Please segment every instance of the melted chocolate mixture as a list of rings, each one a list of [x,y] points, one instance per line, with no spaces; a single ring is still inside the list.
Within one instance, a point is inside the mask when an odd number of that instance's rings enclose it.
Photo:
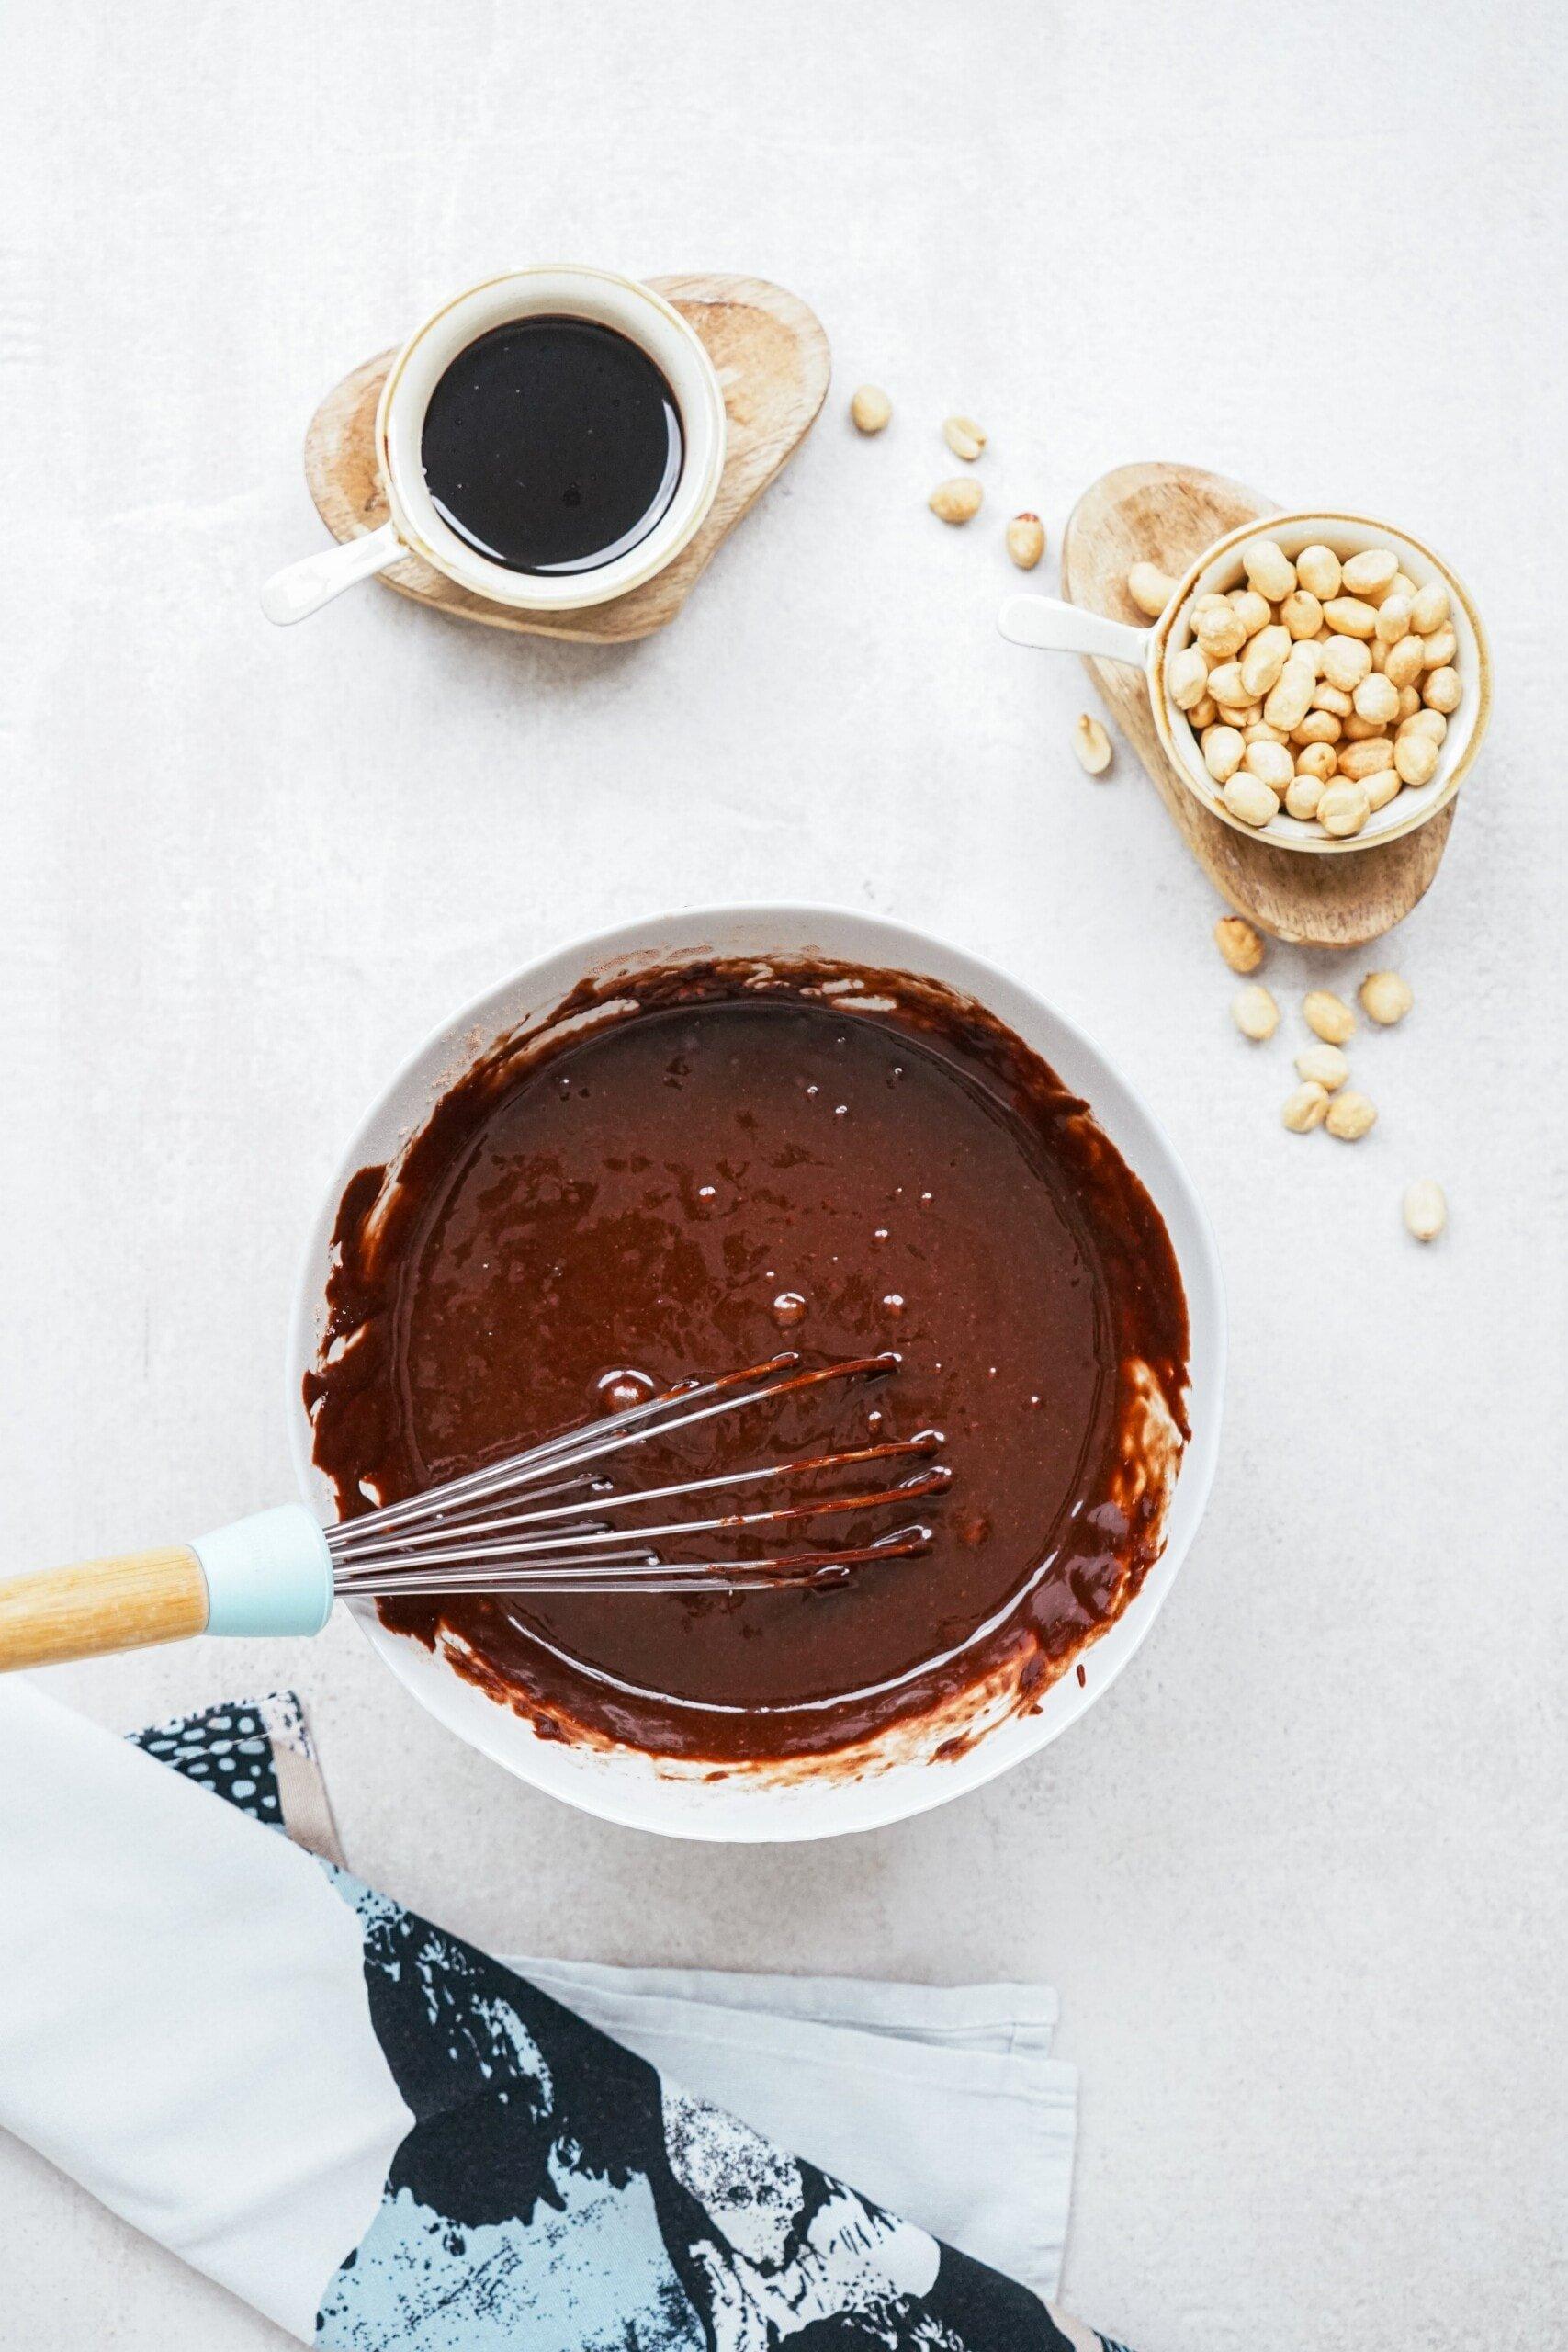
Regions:
[[[859,1567],[840,1587],[718,1596],[383,1602],[387,1622],[434,1644],[444,1625],[461,1637],[458,1667],[549,1731],[722,1762],[829,1754],[912,1717],[961,1720],[963,1695],[1002,1673],[1024,1704],[1122,1611],[1158,1550],[1160,1517],[1184,1432],[1187,1319],[1179,1273],[1158,1211],[1081,1103],[994,1018],[908,976],[794,971],[758,985],[753,967],[706,967],[581,990],[570,1010],[636,995],[638,1011],[565,1039],[503,1041],[446,1095],[394,1170],[363,1170],[340,1205],[323,1367],[306,1381],[316,1449],[346,1515],[396,1498],[673,1383],[798,1348],[807,1364],[895,1347],[903,1367],[889,1380],[833,1385],[639,1450],[615,1465],[623,1483],[640,1485],[939,1427],[952,1491],[912,1510],[935,1531],[928,1555]],[[896,1011],[863,1012],[818,991],[825,976],[897,999]],[[734,1556],[735,1539],[717,1536],[693,1556]],[[810,1539],[852,1541],[853,1519]]]

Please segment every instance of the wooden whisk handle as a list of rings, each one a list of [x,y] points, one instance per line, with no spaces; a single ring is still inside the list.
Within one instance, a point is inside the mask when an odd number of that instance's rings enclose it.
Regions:
[[[0,1672],[135,1648],[201,1634],[280,1636],[319,1634],[331,1615],[334,1587],[333,1565],[324,1532],[303,1506],[295,1503],[263,1511],[197,1538],[191,1545],[165,1546],[28,1575],[0,1584]]]
[[[159,1547],[33,1573],[0,1584],[0,1671],[26,1668],[192,1637],[207,1629],[209,1604],[207,1581],[196,1553],[186,1545]]]

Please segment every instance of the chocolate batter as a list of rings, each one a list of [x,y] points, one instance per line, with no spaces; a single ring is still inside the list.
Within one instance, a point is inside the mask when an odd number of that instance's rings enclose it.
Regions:
[[[708,966],[583,986],[566,1012],[636,1000],[619,1017],[499,1044],[451,1089],[393,1170],[362,1170],[340,1204],[322,1364],[305,1383],[316,1452],[346,1515],[402,1496],[677,1382],[797,1349],[807,1364],[897,1349],[901,1369],[886,1380],[836,1383],[641,1450],[616,1467],[636,1485],[940,1428],[953,1486],[908,1512],[933,1529],[927,1554],[860,1566],[836,1587],[734,1595],[382,1602],[387,1622],[432,1644],[447,1628],[459,1668],[555,1733],[728,1764],[831,1754],[907,1721],[962,1722],[964,1695],[1001,1677],[1025,1705],[1125,1608],[1151,1563],[1182,1441],[1188,1331],[1182,1283],[1160,1215],[1081,1102],[990,1014],[906,975]],[[823,1548],[886,1529],[887,1511],[863,1525],[835,1521],[804,1539]]]

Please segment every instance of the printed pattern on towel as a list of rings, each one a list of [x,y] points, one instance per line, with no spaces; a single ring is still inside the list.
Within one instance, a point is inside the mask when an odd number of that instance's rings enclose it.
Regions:
[[[321,1865],[360,1921],[367,1994],[377,2038],[415,2122],[394,2154],[376,2220],[325,2288],[315,2335],[322,2352],[1072,2352],[1072,2343],[1032,2292],[897,2217],[660,2075],[649,2064],[497,1962],[324,1861]],[[285,1693],[217,1709],[137,1736],[145,1750],[274,1826],[282,1823],[272,1739],[310,1751],[299,1706]]]
[[[326,2290],[316,2340],[341,2352],[1071,2352],[1068,2341],[1033,2294],[889,2213],[662,2078],[646,2063],[484,1955],[339,1872],[333,1875],[361,1920],[367,1990],[376,2033],[415,2122],[395,2156],[377,2221]]]
[[[292,1693],[274,1693],[262,1700],[216,1706],[194,1716],[172,1719],[130,1736],[132,1743],[268,1826],[282,1827],[283,1819],[273,1740],[285,1738],[289,1716],[300,1740],[306,1739],[301,1709]]]

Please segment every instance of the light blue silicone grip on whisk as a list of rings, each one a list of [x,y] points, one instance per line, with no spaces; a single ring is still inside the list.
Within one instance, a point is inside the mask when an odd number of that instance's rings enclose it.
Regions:
[[[325,1628],[333,1602],[333,1566],[324,1533],[307,1508],[293,1504],[265,1510],[196,1539],[192,1545],[209,1586],[209,1634],[252,1636],[316,1634]]]

